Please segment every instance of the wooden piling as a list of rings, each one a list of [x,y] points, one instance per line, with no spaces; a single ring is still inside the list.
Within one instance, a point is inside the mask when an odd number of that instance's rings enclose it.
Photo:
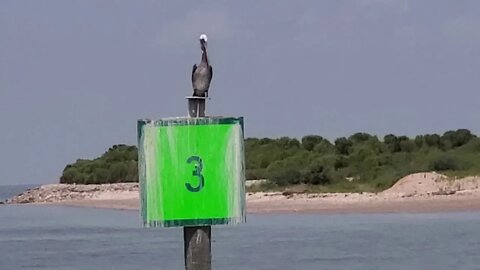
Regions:
[[[195,118],[196,117],[205,117],[206,103],[206,97],[197,97],[191,96],[186,98],[188,101],[188,111],[189,117]]]
[[[184,237],[184,250],[185,270],[211,270],[211,226],[193,226],[189,227],[183,227]],[[205,108],[206,98],[202,97],[187,97],[188,103],[188,109],[189,117],[205,117]]]
[[[211,270],[211,226],[195,226],[191,227],[183,227],[184,235],[184,248],[185,270]]]

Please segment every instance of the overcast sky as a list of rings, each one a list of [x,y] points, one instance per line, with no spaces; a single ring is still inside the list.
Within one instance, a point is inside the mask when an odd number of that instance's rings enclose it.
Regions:
[[[35,183],[56,183],[65,165],[79,158],[95,158],[115,143],[136,144],[136,119],[141,118],[157,118],[186,115],[185,97],[191,93],[190,77],[192,65],[200,60],[199,34],[208,33],[210,60],[215,70],[207,112],[212,115],[245,116],[246,137],[302,136],[308,134],[318,134],[331,139],[361,131],[381,136],[389,133],[412,136],[425,133],[442,133],[449,129],[466,128],[480,134],[480,1],[423,0],[279,1],[164,1],[152,0],[134,1],[0,0],[0,184]]]

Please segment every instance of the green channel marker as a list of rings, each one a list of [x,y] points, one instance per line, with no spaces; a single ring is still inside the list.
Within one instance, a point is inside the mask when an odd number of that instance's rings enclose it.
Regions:
[[[153,121],[143,120],[138,120],[139,170],[141,197],[141,214],[145,227],[194,226],[224,224],[236,224],[245,222],[245,180],[243,118],[207,117],[209,118],[172,118]]]

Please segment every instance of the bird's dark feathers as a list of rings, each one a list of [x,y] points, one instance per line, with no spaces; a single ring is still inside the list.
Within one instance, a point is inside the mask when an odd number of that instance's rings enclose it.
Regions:
[[[192,75],[191,78],[193,82],[194,77],[194,73],[197,68],[197,66],[198,65],[194,64],[192,70]]]
[[[211,65],[209,67],[210,72],[210,76],[209,80],[211,81],[213,77],[213,69]]]

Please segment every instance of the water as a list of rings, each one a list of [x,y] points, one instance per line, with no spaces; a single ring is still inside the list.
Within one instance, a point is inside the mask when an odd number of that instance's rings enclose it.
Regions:
[[[480,216],[474,212],[450,214],[376,215],[250,215],[248,224],[234,227],[214,227],[213,259],[214,269],[480,269]],[[0,269],[183,269],[182,229],[139,229],[140,220],[136,211],[122,211],[61,207],[21,206],[1,206],[0,212]]]
[[[4,201],[14,196],[19,194],[27,189],[35,187],[35,185],[0,185],[0,202]]]
[[[307,270],[328,269],[471,269],[480,269],[480,213],[443,213],[439,214],[377,214],[355,215],[321,215],[299,214],[248,215],[247,224],[229,227],[220,226],[212,228],[213,240],[213,269],[231,270],[252,269],[303,269]],[[1,205],[0,210],[0,269],[119,269],[183,269],[183,245],[181,228],[157,229],[144,229],[140,227],[140,219],[138,211],[125,211],[67,207],[13,205]]]

